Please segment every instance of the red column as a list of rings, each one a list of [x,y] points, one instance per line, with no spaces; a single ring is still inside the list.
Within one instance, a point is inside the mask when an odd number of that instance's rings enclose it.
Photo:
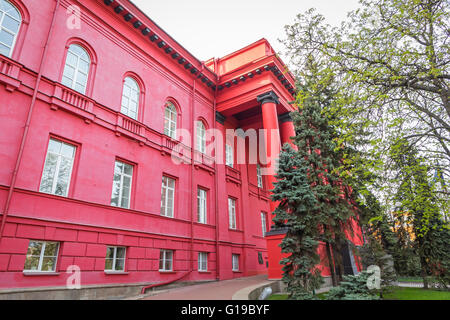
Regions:
[[[284,143],[289,143],[296,151],[297,149],[292,140],[290,138],[295,136],[296,134],[292,119],[291,118],[289,113],[286,113],[278,117],[280,118],[279,119],[280,133],[282,145],[286,144]]]
[[[273,184],[276,180],[274,176],[275,174],[275,167],[273,161],[278,158],[281,147],[278,122],[277,105],[279,103],[278,96],[273,91],[257,96],[257,101],[261,103],[263,123],[263,129],[265,129],[267,134],[265,144],[267,157],[272,161],[268,164],[263,166],[266,171],[266,175],[267,189],[273,189]],[[271,213],[276,209],[276,202],[271,202],[270,205]],[[272,226],[272,214],[269,218],[270,224]]]

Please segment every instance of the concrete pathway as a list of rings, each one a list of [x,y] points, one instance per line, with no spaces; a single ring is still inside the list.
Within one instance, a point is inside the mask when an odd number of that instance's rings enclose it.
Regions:
[[[147,300],[248,300],[248,293],[260,286],[270,284],[272,281],[267,280],[267,275],[259,275],[257,276],[240,278],[229,280],[217,281],[195,285],[152,292],[150,296],[138,297],[138,299]]]

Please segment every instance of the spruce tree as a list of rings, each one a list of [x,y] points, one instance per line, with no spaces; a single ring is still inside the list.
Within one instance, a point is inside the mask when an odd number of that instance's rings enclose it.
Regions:
[[[347,248],[347,235],[352,233],[350,219],[354,214],[353,207],[348,200],[349,188],[345,187],[338,171],[342,163],[342,148],[338,146],[338,135],[329,122],[332,115],[329,108],[334,103],[333,79],[311,59],[307,65],[297,99],[298,110],[291,113],[296,132],[293,143],[297,146],[298,152],[286,146],[280,155],[278,172],[272,199],[279,202],[275,215],[274,221],[279,228],[285,225],[289,228],[281,246],[283,252],[290,255],[282,261],[284,274],[283,279],[288,285],[287,289],[293,299],[311,298],[320,281],[319,272],[316,267],[320,260],[317,251],[320,242],[325,243],[328,261],[321,262],[329,264],[334,286],[337,284],[337,275],[341,278],[344,273],[342,257],[340,253]]]
[[[354,216],[354,207],[350,202],[351,189],[345,184],[341,175],[342,161],[345,150],[344,146],[339,145],[339,134],[331,124],[335,118],[339,116],[336,107],[338,97],[333,75],[328,69],[321,66],[310,57],[304,72],[297,101],[299,110],[291,113],[296,131],[294,142],[298,149],[298,156],[305,159],[308,170],[308,179],[310,187],[318,202],[315,213],[320,221],[320,235],[319,240],[325,243],[328,261],[334,286],[341,280],[344,273],[342,257],[340,253],[347,248],[347,235],[352,235],[353,231],[350,218]]]
[[[272,201],[280,201],[274,213],[275,215],[273,221],[277,227],[287,228],[287,233],[281,244],[282,252],[288,254],[288,257],[282,260],[283,280],[286,284],[291,299],[313,299],[314,290],[320,287],[322,279],[317,266],[320,262],[320,258],[318,254],[318,241],[319,233],[317,227],[320,221],[315,213],[315,209],[318,204],[314,195],[311,191],[307,175],[307,163],[286,143],[280,156],[276,182],[272,197]]]

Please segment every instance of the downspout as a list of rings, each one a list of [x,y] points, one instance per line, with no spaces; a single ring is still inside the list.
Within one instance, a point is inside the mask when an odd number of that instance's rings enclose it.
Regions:
[[[218,201],[218,178],[217,149],[217,137],[215,137],[215,150],[216,154],[215,165],[215,190],[214,194],[215,198],[215,222],[216,226],[215,230],[216,242],[216,280],[220,280],[220,266],[219,243],[219,219],[218,208],[219,210]],[[217,71],[218,65],[218,59],[214,59],[214,70],[217,75],[217,82],[214,94],[213,106],[214,118],[214,125],[213,125],[215,132],[217,129],[216,123],[217,101],[217,96],[219,80],[218,69]],[[218,153],[221,154],[223,153]]]
[[[191,118],[191,124],[192,128],[191,133],[191,220],[191,229],[190,252],[191,259],[190,264],[190,269],[189,273],[193,272],[193,265],[194,261],[193,256],[193,240],[194,234],[193,236],[194,228],[194,202],[195,204],[194,198],[196,194],[194,186],[194,170],[195,148],[195,135],[194,133],[196,128],[194,123],[195,109],[195,100],[196,88],[197,78],[194,78],[192,94]],[[201,68],[201,73],[204,69],[204,65],[202,61]]]
[[[193,243],[194,211],[194,199],[193,201],[194,193],[194,181],[193,177],[194,173],[194,155],[195,151],[194,144],[194,117],[195,101],[196,83],[197,79],[194,78],[192,94],[191,118],[191,180],[191,214],[190,218],[191,222],[190,243],[190,264],[189,271],[185,272],[180,276],[174,279],[165,282],[157,283],[146,286],[141,289],[141,294],[145,294],[146,290],[153,288],[171,284],[178,281],[182,279],[188,275],[193,272]],[[202,72],[204,66],[202,62]]]
[[[51,24],[48,32],[39,68],[31,103],[28,113],[17,158],[11,181],[5,206],[2,217],[2,220],[0,228],[0,242],[2,239],[3,233],[9,211],[10,206],[12,197],[15,187],[17,177],[20,166],[22,159],[25,146],[31,122],[33,111],[36,103],[38,91],[42,76],[43,68],[46,58],[50,41],[52,31],[55,23],[57,10],[60,4],[60,0],[56,0],[56,3],[52,18]]]

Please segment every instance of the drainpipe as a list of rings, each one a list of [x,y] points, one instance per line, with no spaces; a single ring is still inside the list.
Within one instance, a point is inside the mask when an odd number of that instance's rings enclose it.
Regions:
[[[192,94],[191,120],[191,124],[192,128],[191,133],[191,220],[191,229],[190,252],[190,257],[191,255],[190,264],[190,272],[194,271],[193,270],[193,261],[194,263],[193,254],[193,240],[194,234],[193,236],[194,228],[194,202],[195,204],[194,198],[196,194],[194,186],[194,169],[195,147],[195,135],[194,133],[196,128],[194,123],[195,107],[195,100],[196,88],[197,78],[194,78]],[[204,66],[203,61],[201,67],[201,72],[203,72]]]
[[[220,280],[220,271],[219,238],[219,219],[218,208],[219,210],[218,201],[218,176],[217,153],[217,136],[214,141],[215,141],[215,150],[216,154],[215,165],[215,193],[214,191],[215,199],[215,222],[216,226],[215,230],[216,236],[216,280]],[[218,59],[214,59],[214,70],[217,75],[217,82],[215,91],[214,96],[213,108],[214,116],[214,122],[213,126],[215,131],[217,130],[216,120],[217,104],[217,96],[219,80],[218,65]]]
[[[10,206],[12,197],[15,187],[16,181],[22,158],[28,134],[33,112],[36,103],[38,91],[42,76],[43,68],[46,58],[50,41],[52,31],[55,23],[57,10],[60,4],[60,0],[57,0],[56,3],[50,27],[47,36],[39,68],[31,103],[28,113],[17,158],[11,181],[5,206],[2,217],[2,220],[0,228],[0,242],[2,239],[3,233],[9,211]]]

